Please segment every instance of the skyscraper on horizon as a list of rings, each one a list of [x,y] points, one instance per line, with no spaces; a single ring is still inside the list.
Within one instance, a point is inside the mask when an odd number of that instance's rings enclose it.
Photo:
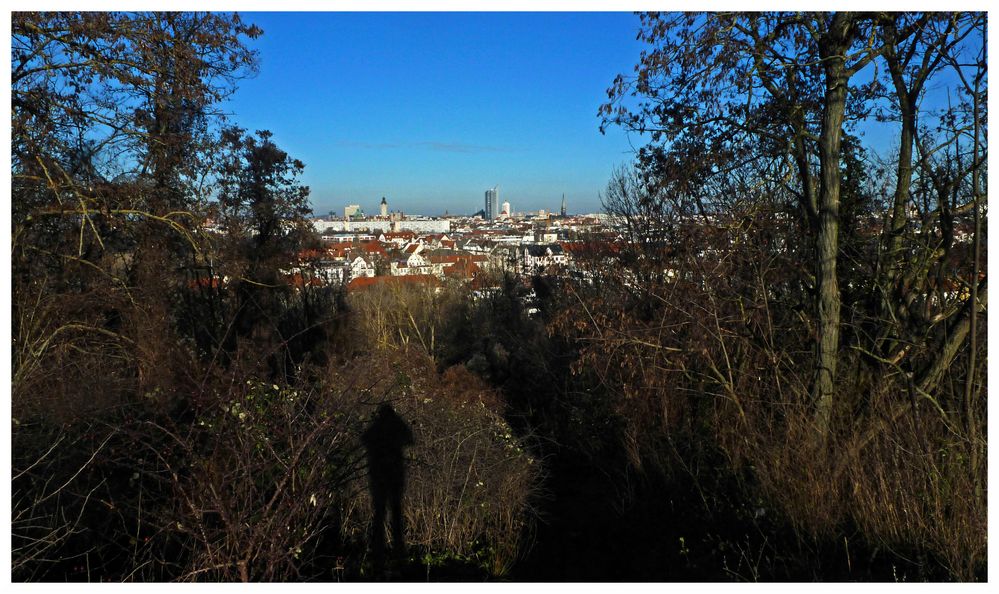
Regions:
[[[499,202],[498,184],[485,192],[485,206],[484,211],[486,220],[492,220],[498,218]]]
[[[561,211],[560,213],[563,218],[567,216],[567,204],[565,196],[563,192],[561,206]]]

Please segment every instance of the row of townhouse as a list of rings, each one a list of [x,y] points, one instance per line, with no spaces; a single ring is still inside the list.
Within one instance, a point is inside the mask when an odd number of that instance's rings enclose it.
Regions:
[[[560,243],[543,244],[499,245],[490,250],[488,261],[490,268],[498,272],[529,275],[555,271],[555,269],[564,268],[569,264],[569,255]]]
[[[335,242],[320,250],[313,250],[301,253],[301,266],[291,273],[304,274],[305,268],[323,282],[350,282],[355,279],[372,278],[378,276],[411,277],[459,278],[473,281],[483,269],[478,265],[487,259],[485,255],[469,253],[456,249],[458,243],[446,234],[432,234],[420,236],[407,232],[381,234],[372,241],[351,243]]]

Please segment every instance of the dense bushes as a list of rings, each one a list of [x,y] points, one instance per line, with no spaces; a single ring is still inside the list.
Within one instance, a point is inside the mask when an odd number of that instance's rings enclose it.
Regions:
[[[183,337],[188,317],[205,311],[196,299],[159,302],[176,322],[154,340],[149,331],[164,321],[126,314],[119,330],[124,340],[145,345],[141,349],[121,352],[120,385],[109,383],[102,366],[76,368],[91,357],[105,364],[105,352],[71,348],[83,344],[71,334],[48,349],[15,351],[21,357],[37,356],[15,384],[13,561],[15,579],[164,580],[297,580],[372,577],[367,554],[371,512],[361,435],[378,403],[388,400],[411,425],[417,441],[407,454],[409,485],[405,499],[406,535],[414,565],[429,568],[458,561],[482,577],[504,573],[517,558],[533,517],[529,505],[540,469],[503,419],[501,400],[493,389],[459,365],[439,372],[430,354],[391,331],[389,343],[366,334],[356,311],[346,323],[343,297],[292,291],[274,302],[280,309],[270,330],[237,339],[233,351],[206,352],[193,337]],[[41,372],[58,361],[81,372],[75,383]],[[407,317],[401,320],[413,331],[426,331]],[[63,410],[65,401],[94,404]],[[223,289],[220,313],[230,298]],[[114,400],[102,395],[114,388]],[[156,373],[136,373],[144,366]]]
[[[503,575],[528,543],[522,537],[533,521],[530,504],[537,488],[540,467],[526,450],[522,439],[516,436],[498,411],[499,400],[494,390],[458,365],[438,375],[432,358],[415,348],[381,352],[353,360],[355,385],[363,385],[363,400],[373,403],[386,398],[412,428],[416,444],[407,453],[407,482],[404,506],[407,544],[415,560],[431,566],[458,559],[484,570],[483,575]],[[358,485],[358,496],[343,523],[344,538],[362,539],[371,518],[369,493]]]
[[[907,579],[975,579],[983,576],[985,546],[985,467],[971,462],[985,459],[985,441],[974,438],[967,427],[985,425],[984,401],[972,410],[964,407],[962,372],[967,368],[967,349],[954,361],[955,376],[928,392],[917,374],[864,354],[865,328],[845,326],[852,352],[843,355],[832,433],[817,440],[808,366],[813,328],[801,305],[809,300],[807,277],[764,235],[783,234],[778,216],[765,221],[752,212],[734,212],[718,220],[721,236],[699,238],[696,253],[674,251],[666,261],[672,273],[660,281],[635,286],[622,274],[618,288],[607,283],[597,292],[580,287],[583,308],[566,308],[554,326],[583,345],[574,370],[594,376],[614,414],[626,423],[622,443],[632,466],[646,474],[694,482],[702,492],[706,516],[718,516],[720,502],[745,500],[768,516],[767,524],[789,527],[792,538],[769,532],[769,546],[798,546],[796,573],[788,575],[785,562],[778,568],[775,560],[790,554],[776,547],[760,560],[772,562],[764,577],[802,577],[837,541],[856,551],[892,551],[882,564],[899,563]],[[847,300],[845,306],[857,320],[868,304]],[[870,561],[844,560],[853,571],[871,571]],[[752,515],[743,518],[748,528],[757,524]],[[980,361],[985,358],[985,345],[978,343]],[[920,354],[932,359],[931,346]]]
[[[907,567],[887,577],[974,579],[984,576],[986,411],[984,314],[987,302],[985,262],[987,169],[985,13],[800,13],[642,13],[639,39],[646,44],[633,72],[615,77],[600,113],[603,123],[648,135],[632,167],[613,175],[604,201],[628,239],[617,283],[590,297],[589,316],[568,315],[562,327],[588,344],[581,360],[598,364],[614,405],[629,426],[632,461],[666,469],[706,467],[739,477],[747,499],[764,501],[795,534],[784,547],[809,547],[818,569],[822,547],[841,541],[847,573],[864,572],[845,550],[891,551],[882,565]],[[928,108],[936,96],[945,99],[946,108]],[[874,65],[873,79],[854,76]],[[873,119],[885,127],[869,136]],[[875,139],[894,139],[891,150]]]
[[[566,281],[545,305],[549,313],[530,320],[521,307],[527,288],[512,283],[491,297],[473,301],[456,289],[385,288],[383,294],[284,293],[270,330],[238,338],[231,353],[209,356],[186,331],[189,301],[165,299],[114,317],[113,333],[57,331],[55,314],[80,298],[52,293],[24,300],[22,324],[14,355],[24,362],[14,384],[13,570],[15,579],[294,580],[370,578],[370,499],[360,438],[379,402],[390,402],[412,428],[417,443],[407,450],[408,485],[405,506],[408,577],[504,576],[530,553],[542,490],[561,494],[544,521],[561,529],[560,506],[577,506],[581,517],[598,512],[627,523],[599,528],[615,537],[645,539],[627,544],[669,560],[664,577],[727,575],[734,578],[885,577],[894,565],[897,579],[981,577],[984,565],[985,464],[972,467],[969,448],[983,446],[967,438],[954,392],[916,397],[902,375],[881,372],[862,356],[847,359],[835,430],[824,444],[814,439],[807,377],[797,362],[808,349],[808,336],[795,321],[796,274],[777,264],[762,270],[752,252],[728,251],[707,271],[681,259],[671,280],[637,290],[606,275],[599,291]],[[44,370],[75,370],[71,384]],[[322,330],[294,349],[290,346],[310,329]],[[171,312],[146,323],[143,311]],[[122,363],[108,368],[109,351]]]

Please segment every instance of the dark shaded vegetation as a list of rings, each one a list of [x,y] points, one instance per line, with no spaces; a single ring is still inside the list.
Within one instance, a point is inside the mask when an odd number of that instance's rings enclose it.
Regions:
[[[262,32],[231,15],[14,13],[12,68],[12,576],[17,581],[656,580],[986,580],[986,137],[983,14],[644,15],[642,37],[651,46],[633,79],[619,78],[602,113],[606,123],[652,134],[634,165],[613,176],[603,200],[625,235],[615,248],[577,253],[575,276],[501,277],[494,292],[386,284],[348,295],[342,287],[287,283],[301,249],[316,245],[308,225],[308,190],[297,181],[304,165],[276,146],[266,131],[250,135],[219,117],[219,103],[256,64],[245,43]],[[371,540],[382,494],[372,494],[364,436],[380,405],[389,405],[412,431],[412,442],[391,464],[406,475],[402,522],[383,544],[406,551],[380,565]],[[853,126],[872,116],[901,123],[898,154],[876,155]],[[946,70],[954,82],[953,103],[940,113],[916,110],[923,87]],[[880,84],[861,85],[828,64],[841,55],[885,66]],[[846,97],[827,96],[831,75],[845,84]]]
[[[391,514],[392,555],[396,558],[405,558],[405,535],[403,509],[405,486],[405,461],[403,449],[413,444],[412,430],[387,402],[380,405],[375,417],[361,438],[366,450],[370,490],[373,508],[371,545],[376,573],[382,571],[386,554],[386,539],[384,529],[387,517]]]
[[[375,312],[349,302],[342,287],[290,284],[287,273],[299,267],[298,252],[317,243],[307,219],[309,190],[297,181],[304,165],[276,146],[267,131],[249,135],[220,116],[219,104],[257,64],[246,42],[262,33],[233,15],[181,13],[14,13],[13,24],[12,572],[14,580],[239,580],[246,581],[368,579],[414,575],[427,580],[444,567],[476,577],[502,574],[516,556],[538,468],[501,417],[494,391],[460,368],[438,371],[426,352],[364,331]],[[406,522],[410,557],[379,576],[368,553],[372,507],[361,435],[381,402],[389,402],[413,428],[417,444],[409,450]]]

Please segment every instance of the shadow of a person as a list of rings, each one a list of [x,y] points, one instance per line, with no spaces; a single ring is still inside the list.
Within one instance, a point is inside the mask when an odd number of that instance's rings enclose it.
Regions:
[[[398,415],[390,404],[384,402],[379,407],[371,424],[361,437],[367,452],[368,469],[373,506],[372,539],[372,551],[376,575],[381,574],[385,558],[385,524],[387,508],[391,508],[391,521],[393,557],[405,556],[404,527],[402,501],[405,484],[405,464],[403,448],[414,443],[413,434],[408,424]]]

